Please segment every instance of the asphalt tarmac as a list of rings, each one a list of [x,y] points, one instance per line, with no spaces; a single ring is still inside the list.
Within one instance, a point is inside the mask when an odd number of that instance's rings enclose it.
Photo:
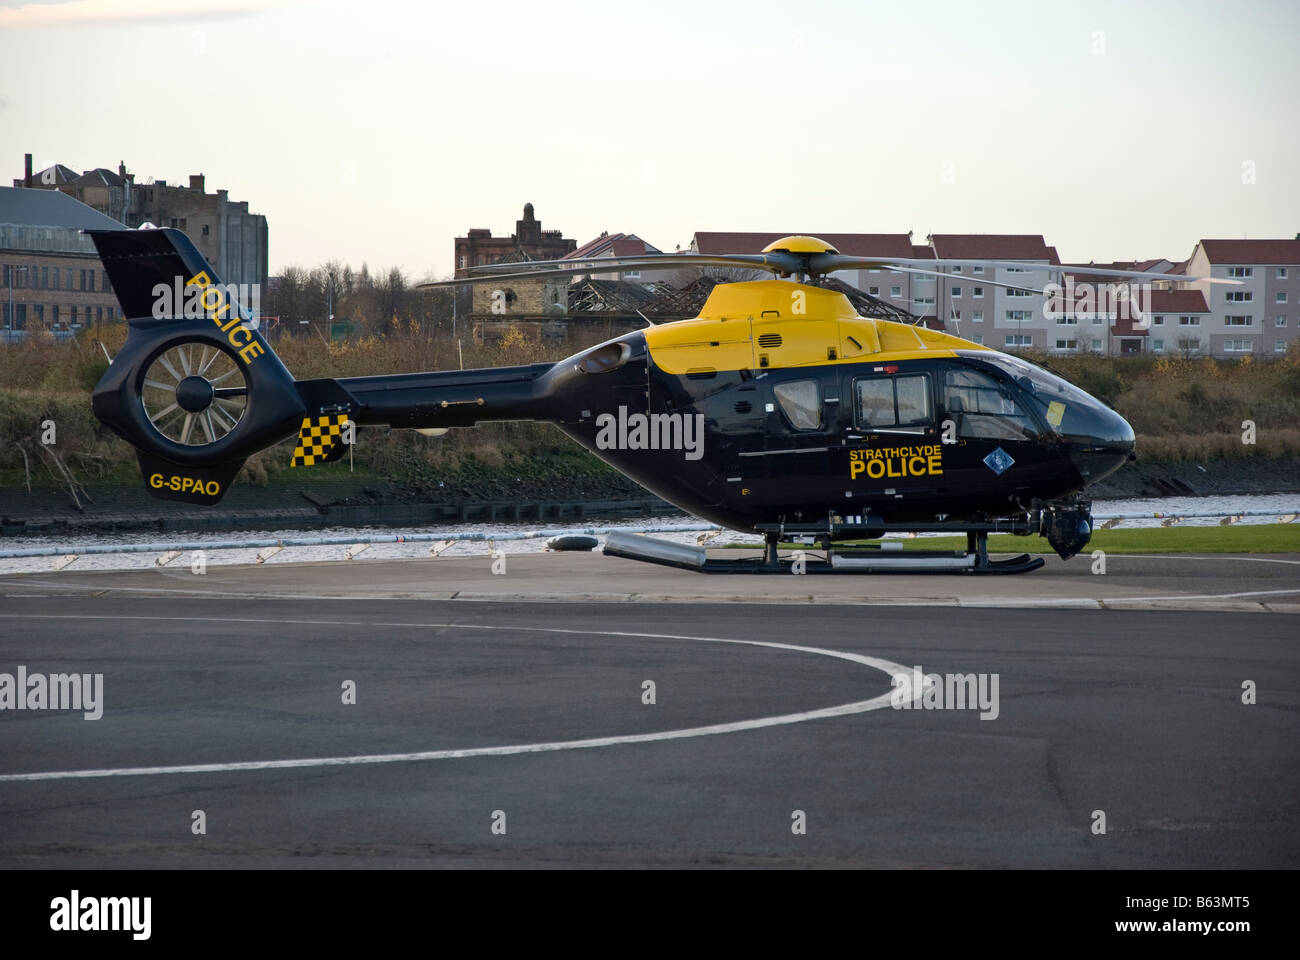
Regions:
[[[1085,559],[1019,577],[712,577],[596,556],[511,556],[506,576],[492,576],[485,559],[348,563],[107,574],[46,574],[0,579],[0,674],[102,673],[101,718],[66,709],[0,710],[0,867],[895,867],[1295,867],[1300,865],[1300,659],[1296,644],[1300,564],[1246,561],[1112,560],[1106,577],[1090,576]],[[917,667],[940,678],[939,692],[912,685],[906,710],[891,704],[891,676]],[[947,675],[974,675],[985,702],[952,703]]]

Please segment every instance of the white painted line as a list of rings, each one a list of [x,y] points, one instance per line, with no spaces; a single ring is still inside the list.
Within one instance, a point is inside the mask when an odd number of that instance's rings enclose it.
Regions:
[[[0,782],[37,781],[234,772],[425,761],[552,752],[684,739],[745,731],[873,711],[891,705],[893,676],[911,677],[912,669],[886,660],[843,651],[776,642],[629,632],[452,623],[383,623],[349,621],[211,617],[95,616],[0,614],[4,619],[49,620],[114,620],[203,622],[419,628],[452,628],[460,630],[503,630],[735,644],[827,656],[879,669],[891,677],[891,690],[874,698],[815,710],[705,726],[640,734],[500,746],[401,753],[144,767],[73,770],[0,775]],[[923,695],[923,687],[912,693],[913,702]]]
[[[1240,561],[1300,565],[1300,560],[1294,560],[1278,558],[1231,555],[1188,555],[1184,554],[1166,555],[1156,555],[1111,553],[1107,556],[1114,558],[1171,559],[1212,561],[1235,560]]]
[[[1127,596],[1096,598],[1034,598],[1014,599],[980,598],[960,601],[962,606],[971,607],[1042,607],[1099,606],[1103,604],[1142,603],[1234,599],[1300,594],[1300,588],[1274,590],[1238,592],[1218,594],[1180,594],[1156,596]]]

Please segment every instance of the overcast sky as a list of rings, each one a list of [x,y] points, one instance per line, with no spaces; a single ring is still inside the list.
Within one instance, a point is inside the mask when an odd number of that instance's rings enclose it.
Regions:
[[[393,0],[74,0],[23,4],[0,0],[0,171],[6,184],[22,174],[23,153],[34,153],[37,170],[58,161],[79,171],[124,162],[136,176],[182,183],[195,172],[269,218],[271,271],[336,258],[376,269],[398,265],[414,277],[451,273],[454,237],[475,226],[509,234],[529,201],[545,226],[583,243],[603,230],[633,232],[669,251],[699,230],[913,232],[917,244],[930,232],[1042,233],[1066,260],[1186,257],[1199,237],[1294,237],[1300,230],[1300,4],[1293,0],[1246,2],[941,3],[791,2],[500,0],[447,5]]]

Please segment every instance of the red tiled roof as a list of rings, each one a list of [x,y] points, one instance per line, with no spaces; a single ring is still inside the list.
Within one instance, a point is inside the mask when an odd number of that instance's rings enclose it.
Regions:
[[[912,257],[918,259],[935,259],[935,252],[931,247],[922,245],[912,245]]]
[[[1162,314],[1178,314],[1209,313],[1210,311],[1202,291],[1193,289],[1183,290],[1151,290],[1151,312]],[[1139,295],[1139,303],[1143,299]]]
[[[612,248],[614,256],[637,256],[653,252],[659,252],[649,244],[635,235],[619,235],[613,239]]]
[[[1212,264],[1242,264],[1281,265],[1300,264],[1300,239],[1282,240],[1272,240],[1262,239],[1224,240],[1202,239],[1200,244]]]
[[[584,244],[572,252],[565,255],[564,259],[584,259],[603,256],[639,256],[644,254],[662,252],[650,244],[633,234],[614,233],[616,234],[603,234]]]
[[[979,259],[1044,260],[1052,264],[1060,264],[1055,248],[1047,246],[1042,235],[1011,235],[989,234],[952,235],[932,234],[930,239],[938,257],[950,259]]]
[[[770,243],[783,237],[797,235],[812,236],[824,241],[844,255],[863,257],[896,258],[909,258],[914,256],[909,234],[866,234],[814,233],[790,231],[769,233],[725,232],[695,232],[692,244],[698,253],[715,255],[759,253]]]
[[[1070,264],[1062,265],[1071,269],[1064,271],[1077,282],[1112,283],[1124,283],[1126,278],[1089,273],[1089,268],[1141,272],[1162,272],[1179,273],[1183,271],[1172,268],[1168,271],[1154,270],[1159,264],[1166,262],[1165,258],[1155,258],[1141,261],[1095,262],[1084,264]]]

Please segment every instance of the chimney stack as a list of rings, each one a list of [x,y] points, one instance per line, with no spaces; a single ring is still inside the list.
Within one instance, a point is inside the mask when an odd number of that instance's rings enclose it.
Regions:
[[[189,188],[203,193],[205,189],[205,177],[202,173],[198,175],[190,175],[189,180]]]
[[[28,152],[25,156],[25,164],[24,185],[27,189],[32,187],[33,169],[33,155]]]

